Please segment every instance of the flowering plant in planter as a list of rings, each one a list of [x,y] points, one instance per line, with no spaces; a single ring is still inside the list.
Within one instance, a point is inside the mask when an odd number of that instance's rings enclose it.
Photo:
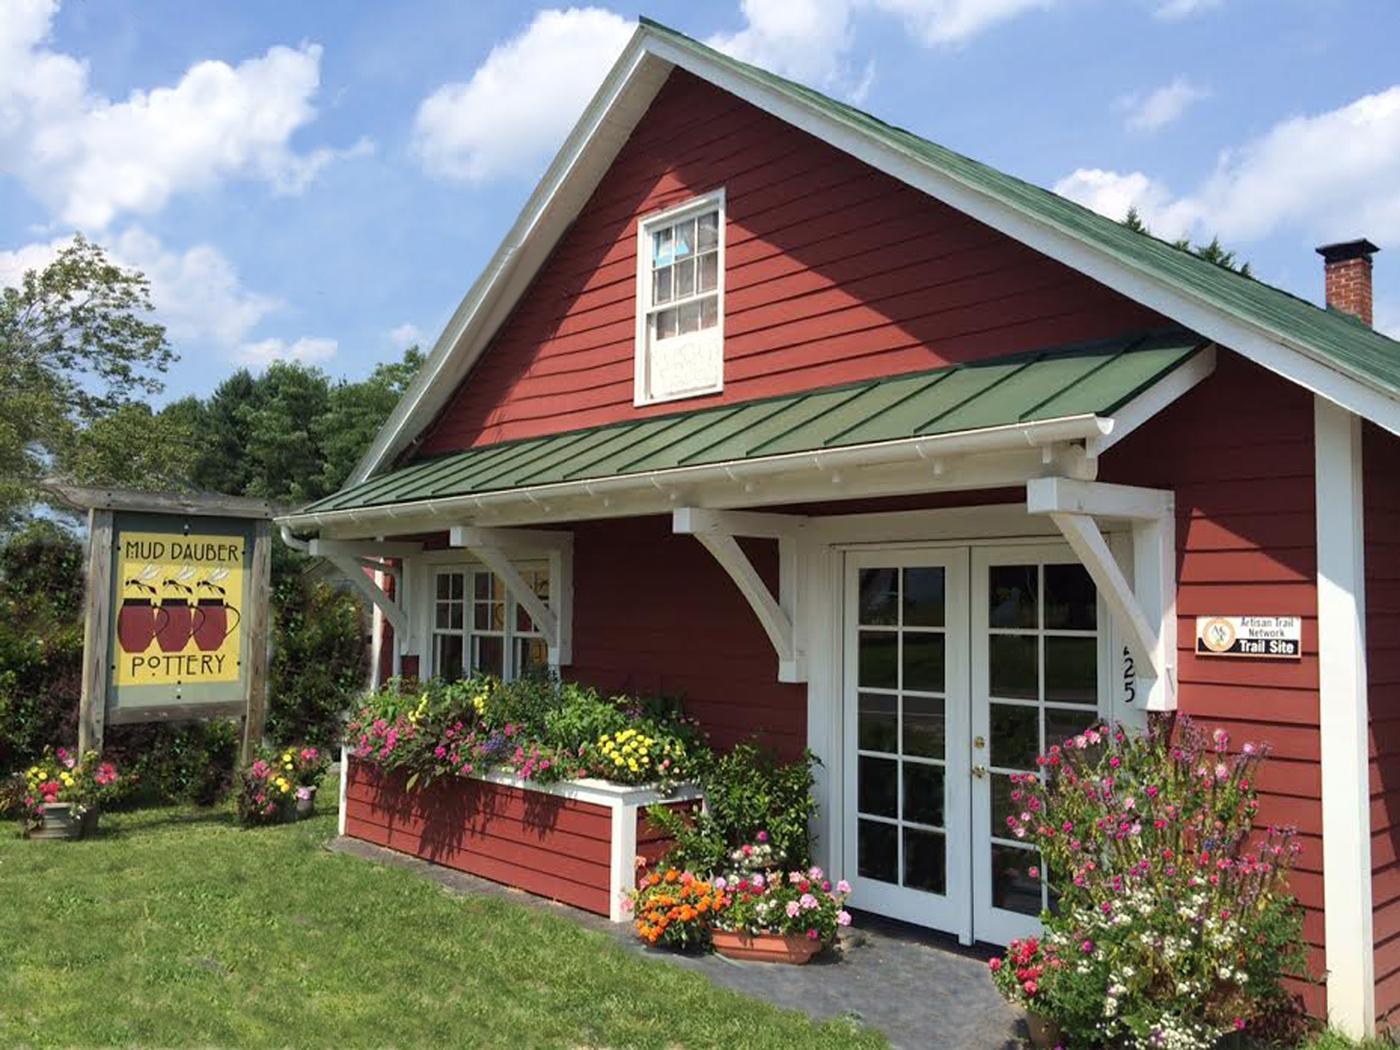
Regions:
[[[287,819],[294,803],[297,785],[294,762],[283,760],[282,756],[274,752],[264,752],[238,773],[237,811],[240,822],[246,825],[268,824],[281,822]]]
[[[851,887],[843,880],[834,885],[825,876],[821,868],[814,866],[804,871],[781,872],[776,870],[746,874],[737,872],[714,881],[731,897],[731,905],[715,920],[719,929],[756,935],[769,934],[780,936],[798,935],[823,946],[833,942],[840,927],[850,925],[851,918],[844,905]]]
[[[41,759],[25,771],[22,800],[24,824],[31,830],[41,827],[44,822],[45,807],[64,804],[69,806],[73,817],[80,818],[114,794],[121,779],[114,763],[102,760],[94,750],[80,756],[77,752],[61,747],[46,749]]]
[[[1116,727],[1096,727],[1053,748],[1038,761],[1042,773],[1014,776],[1009,795],[1012,811],[1004,818],[1011,835],[1039,846],[1057,902],[1054,910],[1043,915],[1044,936],[1012,944],[1005,956],[992,961],[994,976],[1007,998],[1060,1023],[1070,1044],[1209,1047],[1225,1034],[1288,1010],[1283,975],[1305,972],[1300,911],[1286,889],[1286,878],[1299,849],[1291,828],[1256,828],[1256,775],[1267,749],[1249,744],[1232,754],[1223,729],[1209,735],[1182,718],[1174,727],[1160,723],[1146,736],[1131,735]]]
[[[718,881],[712,882],[675,868],[651,871],[642,880],[638,889],[628,895],[635,918],[635,928],[639,936],[650,945],[661,945],[685,949],[701,948],[709,944],[713,920],[729,906],[730,899]]]
[[[694,725],[672,703],[622,696],[606,697],[591,688],[550,678],[527,678],[508,683],[484,675],[457,682],[429,681],[406,694],[399,683],[366,699],[347,726],[347,740],[355,757],[391,769],[407,771],[410,789],[444,775],[472,775],[500,769],[534,782],[550,782],[594,776],[627,784],[655,784],[664,790],[686,779],[704,749]]]

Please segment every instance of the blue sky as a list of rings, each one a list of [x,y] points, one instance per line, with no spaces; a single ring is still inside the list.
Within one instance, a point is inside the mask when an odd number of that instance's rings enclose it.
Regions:
[[[171,2],[0,0],[0,281],[43,261],[77,228],[151,275],[159,311],[181,356],[167,393],[207,393],[235,368],[286,356],[315,362],[333,374],[359,377],[413,338],[431,345],[625,39],[635,8],[534,7],[520,3]],[[867,108],[876,115],[1113,214],[1135,202],[1158,231],[1207,239],[1216,231],[1266,279],[1315,300],[1322,294],[1318,243],[1364,235],[1377,242],[1377,324],[1400,333],[1400,65],[1400,7],[1391,0],[754,0],[700,4],[654,0],[645,14]]]

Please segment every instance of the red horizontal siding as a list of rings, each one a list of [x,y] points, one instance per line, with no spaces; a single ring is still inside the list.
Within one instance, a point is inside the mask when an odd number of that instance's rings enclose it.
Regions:
[[[1297,825],[1303,850],[1291,887],[1305,910],[1305,935],[1314,952],[1314,972],[1322,974],[1324,959],[1320,748],[1318,694],[1315,509],[1311,397],[1306,391],[1232,354],[1222,352],[1215,375],[1109,452],[1100,467],[1103,481],[1174,489],[1178,516],[1179,708],[1206,726],[1227,728],[1235,748],[1247,741],[1267,743],[1273,751],[1258,777],[1263,822]],[[1194,617],[1201,614],[1253,614],[1300,615],[1303,619],[1302,660],[1278,662],[1199,657],[1194,652]],[[1322,987],[1299,984],[1297,988],[1314,1014],[1324,1010]]]
[[[1373,929],[1375,944],[1376,1012],[1382,1026],[1400,1025],[1400,439],[1367,423],[1363,436],[1363,488],[1367,615],[1366,628],[1370,753],[1369,772],[1371,797]]]
[[[1115,335],[1163,323],[1160,316],[708,84],[678,70],[668,80],[590,199],[422,442],[422,455],[714,404],[727,403],[990,357],[1076,340]],[[726,190],[725,389],[721,395],[646,409],[633,407],[637,219],[722,185]]]
[[[415,792],[404,790],[404,776],[383,774],[366,764],[352,761],[347,786],[347,835],[604,915],[609,913],[611,815],[607,807],[465,778],[443,779]]]

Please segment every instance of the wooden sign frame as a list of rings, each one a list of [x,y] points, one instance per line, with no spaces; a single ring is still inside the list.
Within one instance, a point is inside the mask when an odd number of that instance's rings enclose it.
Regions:
[[[51,480],[44,487],[70,506],[87,510],[89,529],[84,625],[84,661],[79,710],[79,751],[101,750],[108,720],[125,724],[146,721],[176,722],[230,714],[243,715],[241,754],[245,761],[260,744],[265,726],[270,623],[272,519],[280,510],[267,501],[215,494],[184,495],[82,487]],[[174,525],[178,519],[236,519],[251,531],[251,551],[244,556],[248,567],[246,590],[242,597],[241,639],[247,644],[241,652],[239,679],[243,684],[241,699],[232,706],[219,702],[177,703],[110,711],[114,697],[113,678],[114,610],[122,581],[113,580],[120,525],[127,515],[155,515]]]

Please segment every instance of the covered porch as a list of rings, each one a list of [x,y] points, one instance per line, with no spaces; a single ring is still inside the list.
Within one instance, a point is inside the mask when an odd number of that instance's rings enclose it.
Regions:
[[[1216,351],[1188,333],[1177,332],[823,390],[813,393],[478,448],[401,467],[281,520],[286,539],[336,563],[374,605],[387,673],[426,676],[484,671],[510,678],[542,664],[601,688],[679,695],[721,748],[754,735],[791,758],[808,748],[819,757],[815,851],[824,868],[853,882],[852,905],[972,941],[1004,942],[1033,928],[1045,896],[1034,853],[1002,834],[1010,773],[1027,770],[1045,747],[1103,717],[1143,725],[1148,711],[1176,707],[1176,526],[1170,490],[1098,480],[1100,458],[1118,441],[1212,374]]]

